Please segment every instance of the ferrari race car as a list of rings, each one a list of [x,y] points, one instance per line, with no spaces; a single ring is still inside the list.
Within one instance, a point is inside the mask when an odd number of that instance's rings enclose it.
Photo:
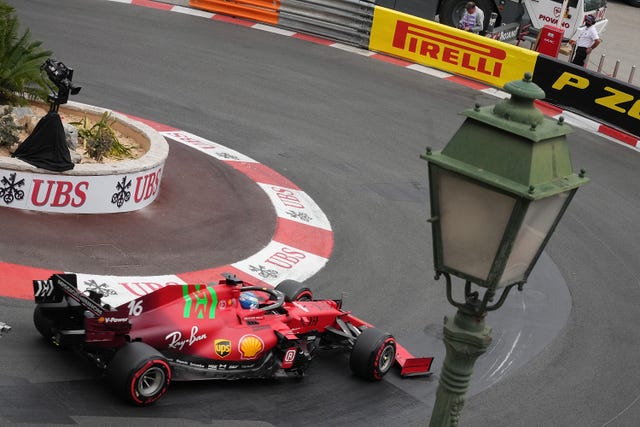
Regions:
[[[165,394],[171,381],[185,380],[264,378],[279,376],[302,376],[316,351],[322,349],[342,349],[350,351],[350,369],[358,376],[368,380],[380,380],[397,361],[403,376],[429,374],[432,358],[416,358],[396,342],[394,338],[342,309],[342,300],[314,300],[311,291],[300,282],[286,279],[275,288],[252,286],[227,273],[218,284],[200,285],[170,285],[113,308],[102,301],[103,295],[90,290],[87,294],[78,290],[76,274],[54,274],[47,280],[33,280],[35,301],[34,324],[41,335],[58,346],[76,350],[94,362],[117,393],[134,404],[142,406],[153,403]]]

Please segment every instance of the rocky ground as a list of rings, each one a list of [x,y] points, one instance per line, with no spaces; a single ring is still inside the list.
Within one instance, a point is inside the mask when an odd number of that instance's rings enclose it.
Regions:
[[[65,134],[67,138],[67,144],[70,150],[71,158],[74,163],[111,163],[123,160],[135,159],[141,157],[145,151],[134,139],[116,131],[119,142],[130,150],[130,155],[125,159],[106,156],[98,162],[87,154],[82,138],[79,138],[77,129],[69,123],[82,121],[85,116],[81,113],[69,112],[64,112],[60,111],[60,116],[65,128]],[[23,128],[19,135],[19,143],[22,143],[31,133],[41,118],[45,116],[49,107],[37,105],[31,105],[24,107],[13,107],[12,113],[15,123]],[[0,145],[0,157],[8,157],[18,148],[18,144],[9,147]],[[88,127],[92,126],[95,123],[88,119]],[[0,106],[0,112],[4,112],[5,106]]]

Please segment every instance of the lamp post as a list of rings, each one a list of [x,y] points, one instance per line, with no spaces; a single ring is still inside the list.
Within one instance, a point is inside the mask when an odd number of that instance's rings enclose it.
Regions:
[[[486,314],[501,307],[513,287],[521,289],[578,188],[588,181],[582,170],[579,175],[573,174],[566,137],[573,130],[563,121],[546,118],[534,105],[534,100],[545,98],[545,92],[531,80],[531,73],[526,73],[524,79],[507,83],[503,89],[512,96],[493,106],[472,108],[461,113],[467,118],[449,143],[439,152],[429,149],[420,157],[428,162],[434,265],[437,279],[445,277],[447,301],[458,310],[453,319],[444,317],[444,340],[446,352],[430,426],[457,426],[476,359],[485,352],[491,341],[490,328],[485,325]],[[465,281],[463,300],[457,302],[453,294],[451,275]]]

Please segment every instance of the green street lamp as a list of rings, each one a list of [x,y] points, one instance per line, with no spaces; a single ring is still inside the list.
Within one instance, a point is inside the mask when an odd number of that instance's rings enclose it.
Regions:
[[[453,319],[444,317],[444,340],[446,352],[430,426],[457,426],[476,359],[485,352],[491,341],[490,332],[484,321],[487,312],[500,308],[513,287],[521,289],[578,188],[588,181],[582,170],[579,175],[573,174],[566,137],[572,130],[564,121],[546,118],[534,105],[534,100],[545,98],[545,92],[531,80],[531,73],[526,73],[524,79],[507,83],[503,89],[512,96],[493,106],[475,108],[464,111],[465,121],[444,149],[439,152],[428,149],[420,157],[428,162],[434,265],[437,280],[441,276],[445,277],[447,299],[458,311]],[[463,301],[455,301],[452,290],[452,275],[465,281]]]

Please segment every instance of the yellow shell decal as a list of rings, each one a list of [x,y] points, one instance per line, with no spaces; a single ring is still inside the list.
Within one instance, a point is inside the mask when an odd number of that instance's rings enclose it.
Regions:
[[[261,338],[254,335],[245,335],[240,339],[239,346],[239,350],[241,354],[243,359],[252,359],[256,357],[264,348],[264,344]]]

